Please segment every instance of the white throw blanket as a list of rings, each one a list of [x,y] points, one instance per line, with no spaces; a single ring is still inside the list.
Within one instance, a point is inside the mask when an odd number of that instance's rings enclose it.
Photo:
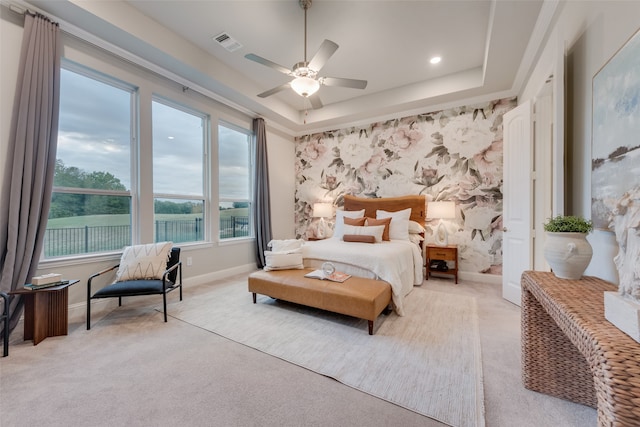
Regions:
[[[305,267],[319,268],[321,263],[327,261],[333,262],[338,270],[352,275],[379,279],[388,282],[392,289],[392,298],[396,314],[404,316],[404,297],[412,290],[414,285],[422,285],[423,277],[423,262],[419,247],[410,241],[394,240],[374,244],[351,242],[346,242],[336,239],[326,239],[319,241],[306,242],[303,246],[303,257]]]

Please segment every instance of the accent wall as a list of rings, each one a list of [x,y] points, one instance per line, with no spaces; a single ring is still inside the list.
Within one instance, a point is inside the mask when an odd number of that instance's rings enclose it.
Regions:
[[[364,197],[392,197],[413,194],[425,194],[428,201],[455,201],[457,218],[444,221],[449,233],[449,243],[458,245],[460,270],[473,273],[502,274],[503,145],[502,116],[517,105],[515,98],[507,98],[476,105],[459,107],[373,123],[369,125],[322,132],[296,138],[295,161],[295,209],[296,237],[308,239],[317,236],[319,219],[312,217],[314,202],[330,202],[336,207],[343,206],[343,195],[348,194]],[[426,242],[433,242],[435,228],[439,220],[428,219],[426,226]],[[333,227],[333,219],[329,219],[329,225]]]

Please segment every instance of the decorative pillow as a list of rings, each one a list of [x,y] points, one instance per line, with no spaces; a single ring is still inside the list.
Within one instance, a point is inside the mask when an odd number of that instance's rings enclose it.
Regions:
[[[304,268],[303,261],[302,250],[298,248],[298,250],[287,252],[264,251],[266,265],[262,268],[266,271],[292,269],[300,269]]]
[[[409,234],[420,234],[425,232],[425,228],[419,223],[415,221],[410,220],[408,230]]]
[[[357,211],[345,211],[339,208],[336,212],[336,217],[333,235],[332,237],[341,240],[344,233],[343,229],[344,223],[344,218],[360,218],[364,217],[364,209]]]
[[[131,280],[154,279],[161,279],[167,268],[167,263],[173,243],[171,242],[158,242],[160,243],[129,246],[124,249],[116,276],[115,281],[118,282]]]
[[[357,218],[351,218],[345,217],[344,220],[344,224],[348,225],[357,226],[365,226],[366,219],[365,217]]]
[[[384,230],[384,225],[376,226],[356,226],[344,225],[344,234],[374,236],[376,243],[382,242],[382,237]]]
[[[375,236],[359,235],[346,234],[344,235],[343,236],[343,241],[348,242],[352,242],[371,243],[375,243]]]
[[[408,240],[409,236],[408,230],[409,226],[409,220],[411,212],[411,207],[403,210],[394,212],[390,212],[382,210],[376,210],[376,219],[388,218],[392,218],[389,234],[390,239],[404,240]]]
[[[272,252],[286,252],[295,251],[301,249],[302,245],[303,245],[304,241],[300,239],[288,239],[284,240],[272,240],[266,245],[271,248]]]
[[[384,230],[382,238],[385,241],[389,241],[390,239],[389,235],[390,225],[392,218],[376,219],[367,217],[366,220],[365,225],[368,226],[375,226],[384,225]]]

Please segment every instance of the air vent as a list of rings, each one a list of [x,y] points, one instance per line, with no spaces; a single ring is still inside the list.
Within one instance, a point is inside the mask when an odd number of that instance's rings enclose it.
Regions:
[[[233,52],[243,47],[243,45],[241,44],[226,32],[223,32],[213,37],[214,40],[222,46],[229,52]]]

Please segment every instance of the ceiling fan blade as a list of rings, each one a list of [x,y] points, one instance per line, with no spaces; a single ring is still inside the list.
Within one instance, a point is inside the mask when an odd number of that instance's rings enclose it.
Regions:
[[[289,69],[276,63],[266,59],[254,54],[246,54],[245,58],[269,67],[274,69],[280,72],[288,75],[292,75],[292,71]]]
[[[289,82],[282,85],[273,88],[257,95],[258,97],[265,98],[276,93],[286,89],[290,88],[290,84]]]
[[[323,105],[320,99],[318,94],[317,93],[315,94],[308,97],[308,98],[310,102],[313,109],[318,109],[323,107]]]
[[[358,89],[365,89],[368,83],[366,80],[362,80],[343,78],[325,77],[321,77],[323,78],[318,79],[321,84],[328,86],[335,86],[351,88]]]
[[[328,60],[335,52],[339,46],[335,43],[329,40],[325,39],[321,45],[319,49],[310,61],[307,67],[317,72],[321,70]]]

